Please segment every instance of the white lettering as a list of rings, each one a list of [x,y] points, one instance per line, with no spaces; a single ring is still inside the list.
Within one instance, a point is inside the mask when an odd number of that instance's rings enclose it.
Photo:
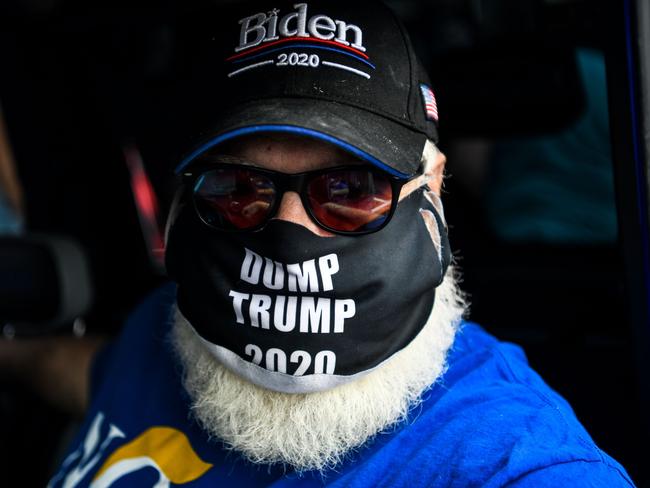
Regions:
[[[301,302],[300,323],[300,332],[323,333],[330,333],[330,304],[331,300],[327,298],[323,298],[303,297]]]
[[[251,326],[258,327],[261,325],[262,329],[269,329],[270,317],[269,311],[272,303],[270,296],[253,294],[251,298],[249,312],[250,316]]]
[[[264,367],[270,371],[277,371],[287,374],[287,356],[289,356],[289,363],[299,365],[292,374],[295,376],[302,376],[307,373],[312,365],[311,373],[316,374],[334,374],[336,367],[336,354],[332,351],[323,351],[317,352],[312,362],[312,357],[310,353],[306,351],[294,351],[290,354],[283,351],[282,349],[274,348],[269,349],[265,355],[260,347],[253,344],[247,344],[244,350],[245,354],[251,357],[250,361],[254,364]],[[261,359],[265,360],[263,366]]]
[[[245,346],[245,354],[252,357],[252,362],[257,365],[261,364],[263,354],[261,349],[258,345],[249,344]]]
[[[265,258],[265,269],[263,277],[263,284],[268,288],[274,290],[279,290],[283,288],[284,284],[284,271],[283,267],[281,263],[271,261],[269,258]]]
[[[236,321],[240,324],[245,324],[244,319],[242,311],[243,300],[249,300],[250,296],[249,294],[234,291],[230,291],[229,296],[233,298],[233,306],[236,316]]]
[[[259,13],[240,20],[239,23],[242,26],[240,32],[239,46],[235,48],[235,53],[245,49],[259,45],[265,37],[266,33],[266,29],[263,26],[267,19],[266,15],[263,13]],[[255,37],[252,41],[248,41],[248,35],[253,32],[255,33]],[[251,27],[251,22],[255,21],[255,22]]]
[[[298,9],[297,32],[298,37],[309,37],[306,31],[307,21],[307,3],[297,3],[299,4],[294,4],[294,8]]]
[[[267,24],[268,24],[266,37],[264,38],[263,42],[268,42],[273,41],[279,39],[279,37],[277,34],[277,27],[278,19],[277,14],[279,11],[275,9],[269,12],[269,16],[267,20]]]
[[[126,436],[118,427],[109,422],[108,432],[102,442],[101,438],[104,434],[100,433],[106,429],[103,427],[104,419],[104,414],[100,411],[93,420],[90,426],[85,438],[81,444],[74,452],[67,456],[62,465],[61,471],[48,483],[47,487],[56,486],[60,486],[64,488],[70,488],[80,486],[82,481],[97,464],[104,455],[108,447],[116,439],[124,439]],[[99,483],[103,482],[103,477],[99,477]]]
[[[297,350],[292,353],[290,357],[290,363],[299,363],[298,367],[292,375],[299,376],[303,376],[309,368],[311,364],[311,357],[309,353],[301,350]]]
[[[245,249],[245,258],[242,264],[240,276],[242,280],[255,285],[259,283],[260,274],[263,262],[263,258],[256,253],[246,248]]]
[[[332,276],[339,271],[339,265],[338,258],[336,254],[330,254],[319,258],[319,267],[321,274],[323,285],[323,291],[328,291],[333,290]]]
[[[333,39],[337,42],[346,46],[351,46],[365,53],[366,49],[363,45],[363,32],[359,27],[341,20],[335,20],[326,15],[318,14],[308,19],[308,3],[297,3],[292,6],[297,10],[280,17],[278,15],[280,11],[274,8],[266,14],[260,13],[239,20],[240,28],[239,45],[235,48],[235,52],[239,52],[266,42],[274,41],[282,37],[303,37],[308,38],[313,37],[318,39],[329,40]],[[348,42],[348,36],[351,32],[354,42]]]
[[[336,355],[333,351],[327,350],[317,352],[312,361],[312,355],[307,351],[301,350],[297,350],[290,353],[278,348],[270,348],[265,353],[259,346],[252,344],[248,344],[244,347],[245,355],[251,357],[250,362],[264,367],[270,371],[276,371],[287,374],[287,356],[291,364],[298,364],[295,370],[292,374],[295,376],[301,376],[307,374],[335,374],[336,363],[337,361]]]
[[[347,40],[347,31],[352,30],[355,35],[355,39],[353,43],[352,42],[352,47],[364,52],[367,51],[363,45],[363,35],[361,30],[358,26],[351,24],[347,25],[345,21],[335,20],[336,24],[338,28],[336,37],[335,41],[339,42],[345,45],[351,45]]]
[[[274,327],[281,332],[290,332],[295,328],[296,322],[297,297],[288,297],[277,295],[274,311]],[[286,302],[286,322],[285,319],[285,300]]]
[[[313,260],[305,261],[302,265],[302,270],[299,263],[287,265],[288,281],[288,290],[294,292],[298,291],[298,287],[301,292],[319,292],[316,267],[314,258]]]
[[[250,294],[231,291],[229,296],[233,298],[233,306],[237,323],[242,324],[247,323],[244,318],[245,314],[249,320],[248,324],[253,327],[258,327],[269,330],[271,325],[271,308],[273,308],[272,326],[280,332],[291,332],[295,330],[299,314],[299,333],[343,333],[345,329],[345,320],[354,317],[356,313],[356,305],[354,299],[334,299],[319,297],[300,297],[283,295],[271,296],[259,294]],[[247,313],[245,313],[244,303],[250,300]]]
[[[308,29],[311,35],[320,39],[329,40],[335,37],[336,25],[334,21],[330,17],[323,15],[315,15],[308,21]]]
[[[314,362],[314,374],[334,374],[336,362],[336,354],[332,351],[321,351],[316,354]]]
[[[297,28],[294,30],[290,31],[288,27],[289,22],[294,19],[297,19],[299,14],[295,12],[294,13],[288,14],[281,19],[279,23],[278,30],[280,34],[285,37],[291,37],[296,36],[298,32]]]
[[[344,333],[344,321],[345,319],[354,317],[356,310],[356,305],[353,299],[346,299],[340,300],[336,299],[334,306],[334,333]]]
[[[272,348],[267,351],[266,356],[266,369],[270,371],[277,371],[282,373],[286,373],[286,354],[280,349]]]
[[[294,4],[294,8],[299,10],[286,15],[280,19],[278,26],[278,31],[281,36],[290,37],[296,36],[301,37],[309,37],[306,31],[306,26],[307,4],[301,3],[303,4]],[[296,18],[296,28],[293,30],[289,30],[289,23]]]

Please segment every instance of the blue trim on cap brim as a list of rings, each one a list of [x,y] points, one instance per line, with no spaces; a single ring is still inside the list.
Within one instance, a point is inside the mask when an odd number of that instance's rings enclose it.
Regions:
[[[327,142],[339,147],[363,160],[368,162],[376,166],[394,176],[407,179],[409,175],[396,170],[385,164],[376,158],[352,145],[332,136],[310,129],[288,125],[256,125],[233,130],[220,135],[203,144],[186,157],[183,160],[177,167],[175,171],[178,175],[192,161],[198,156],[213,147],[228,140],[244,135],[257,133],[272,132],[286,132],[310,137]]]

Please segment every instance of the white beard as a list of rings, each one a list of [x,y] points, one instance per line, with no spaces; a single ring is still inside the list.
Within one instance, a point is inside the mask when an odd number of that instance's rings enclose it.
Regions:
[[[417,405],[423,393],[445,372],[447,352],[451,345],[465,308],[463,296],[457,287],[451,267],[442,285],[437,288],[435,304],[426,325],[413,341],[384,364],[357,380],[326,391],[306,394],[289,394],[264,389],[240,378],[215,360],[187,321],[178,310],[171,336],[184,370],[183,383],[192,401],[191,411],[207,434],[224,442],[227,447],[238,451],[253,463],[282,463],[299,471],[328,469],[335,466],[349,453],[382,431],[405,419],[410,409]]]

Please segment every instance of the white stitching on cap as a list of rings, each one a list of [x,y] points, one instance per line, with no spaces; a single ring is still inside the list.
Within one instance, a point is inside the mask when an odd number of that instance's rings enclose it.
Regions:
[[[242,72],[268,64],[274,64],[274,60],[267,60],[265,61],[246,66],[232,72],[226,76],[231,77],[241,73]]]
[[[327,61],[322,61],[322,63],[321,64],[337,68],[351,72],[366,78],[370,80],[370,75],[364,72],[351,67]]]

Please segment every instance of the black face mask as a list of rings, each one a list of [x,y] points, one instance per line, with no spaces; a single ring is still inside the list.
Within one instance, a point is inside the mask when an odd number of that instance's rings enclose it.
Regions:
[[[356,378],[372,370],[409,344],[424,326],[432,310],[436,288],[442,281],[451,257],[444,221],[420,189],[400,202],[390,223],[378,233],[361,236],[318,237],[303,226],[274,219],[261,231],[252,233],[227,233],[208,228],[196,215],[191,205],[183,205],[169,231],[166,258],[168,273],[178,284],[178,307],[214,356],[237,374],[262,387],[289,393],[304,393],[328,389]],[[424,210],[435,215],[441,246],[437,249],[421,215]]]

